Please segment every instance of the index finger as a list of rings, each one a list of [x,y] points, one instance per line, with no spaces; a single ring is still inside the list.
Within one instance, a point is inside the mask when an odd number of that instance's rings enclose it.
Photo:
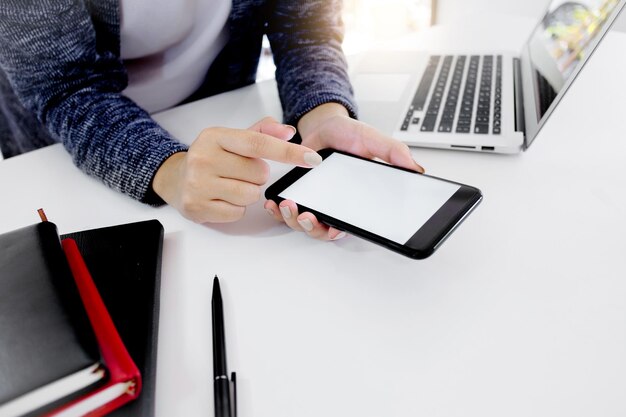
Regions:
[[[266,134],[250,131],[243,131],[243,130],[231,135],[220,135],[218,143],[223,149],[229,152],[252,158],[261,158],[304,167],[313,167],[319,165],[322,161],[321,156],[313,150],[305,146],[287,142]]]

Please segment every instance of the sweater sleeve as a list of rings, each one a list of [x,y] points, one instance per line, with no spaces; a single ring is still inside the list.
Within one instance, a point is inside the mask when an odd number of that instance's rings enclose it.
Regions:
[[[279,0],[269,18],[267,32],[277,69],[276,75],[285,121],[294,126],[304,114],[320,104],[334,102],[344,105],[352,117],[356,118],[357,112],[352,89],[347,72],[347,64],[341,48],[343,37],[343,23],[341,18],[342,0],[311,0],[301,1]]]
[[[127,76],[123,65],[114,51],[104,49],[101,34],[96,32],[89,10],[81,0],[3,0],[0,6],[0,65],[6,74],[13,90],[24,106],[36,116],[53,136],[63,143],[77,166],[87,174],[99,178],[110,187],[148,204],[163,204],[162,200],[151,190],[151,183],[154,175],[164,160],[174,153],[186,150],[186,146],[178,142],[135,103],[121,94],[127,83]]]

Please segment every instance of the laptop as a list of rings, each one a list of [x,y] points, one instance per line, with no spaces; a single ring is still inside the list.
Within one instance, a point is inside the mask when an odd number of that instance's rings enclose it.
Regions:
[[[528,148],[623,8],[626,0],[581,0],[577,2],[552,0],[543,16],[530,34],[520,54],[507,52],[479,53],[447,53],[443,51],[372,51],[365,54],[350,71],[357,99],[361,119],[411,146],[503,153],[517,153]]]

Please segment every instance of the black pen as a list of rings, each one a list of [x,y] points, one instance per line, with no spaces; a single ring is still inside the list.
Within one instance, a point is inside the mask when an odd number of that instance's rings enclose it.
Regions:
[[[236,376],[235,372],[232,373],[233,391],[234,394],[231,408],[230,385],[231,382],[228,377],[226,358],[225,337],[222,300],[218,277],[215,276],[213,284],[212,304],[213,344],[214,395],[215,417],[237,417],[236,396]]]

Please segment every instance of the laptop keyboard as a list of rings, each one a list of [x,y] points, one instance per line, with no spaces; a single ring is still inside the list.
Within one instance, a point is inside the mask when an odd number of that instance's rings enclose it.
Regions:
[[[419,126],[419,132],[447,132],[486,134],[501,134],[502,56],[487,55],[483,56],[475,55],[444,56],[432,55],[429,60],[401,127],[401,131],[407,131],[412,126]]]

